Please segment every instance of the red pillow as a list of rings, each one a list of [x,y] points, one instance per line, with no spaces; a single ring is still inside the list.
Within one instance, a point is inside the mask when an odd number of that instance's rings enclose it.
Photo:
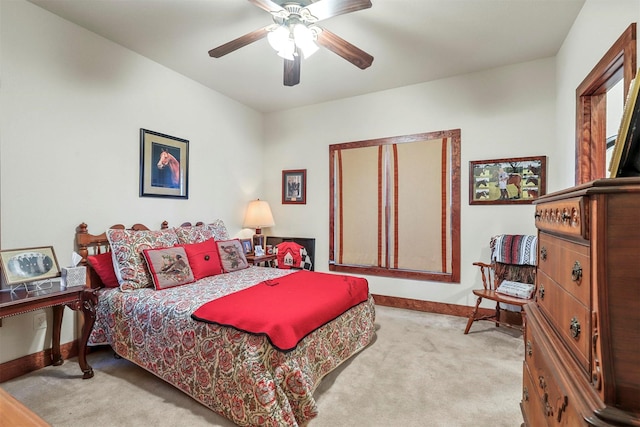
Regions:
[[[87,260],[99,277],[106,288],[116,288],[120,286],[114,269],[112,256],[111,252],[104,252],[106,253],[88,256]]]
[[[176,245],[184,248],[195,279],[195,281],[205,277],[217,275],[223,273],[223,269],[221,264],[217,246],[213,238],[203,242],[190,244],[184,244]]]

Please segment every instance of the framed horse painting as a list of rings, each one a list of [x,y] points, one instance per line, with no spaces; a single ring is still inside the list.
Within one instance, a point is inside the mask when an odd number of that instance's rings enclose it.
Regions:
[[[523,157],[476,161],[470,161],[469,178],[469,204],[474,205],[485,204],[489,205],[498,204],[531,204],[533,200],[546,193],[546,156],[539,156],[535,157]]]
[[[178,138],[144,129],[140,129],[140,197],[167,197],[188,199],[188,140]]]

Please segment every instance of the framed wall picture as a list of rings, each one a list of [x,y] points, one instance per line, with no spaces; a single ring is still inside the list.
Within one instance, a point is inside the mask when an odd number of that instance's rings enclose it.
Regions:
[[[282,170],[282,204],[306,204],[306,169],[301,169],[297,170]]]
[[[252,239],[240,239],[242,246],[244,250],[245,255],[253,252],[252,241]]]
[[[5,283],[10,286],[17,284],[36,281],[53,278],[60,276],[60,270],[54,250],[52,246],[46,246],[44,247],[35,247],[0,251],[0,264]]]
[[[539,156],[535,157],[523,157],[476,161],[471,161],[469,171],[469,201],[470,205],[519,204],[529,204],[540,196],[546,194],[546,156]]]
[[[174,137],[140,128],[140,197],[167,197],[188,199],[188,140]]]

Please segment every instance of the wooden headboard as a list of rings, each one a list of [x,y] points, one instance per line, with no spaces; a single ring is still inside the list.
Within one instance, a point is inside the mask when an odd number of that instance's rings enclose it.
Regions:
[[[76,229],[76,233],[75,244],[77,253],[82,257],[80,265],[87,267],[87,278],[86,287],[95,288],[102,288],[103,284],[98,276],[88,263],[87,256],[104,253],[110,251],[109,243],[106,235],[106,231],[100,234],[90,234],[88,231],[88,225],[83,222]],[[128,230],[149,230],[151,229],[143,224],[136,223]],[[123,224],[116,224],[108,228],[111,229],[127,229]],[[160,229],[163,230],[169,228],[167,221],[162,221]],[[191,222],[185,222],[180,226],[191,226]],[[198,222],[194,225],[202,225],[204,222]]]

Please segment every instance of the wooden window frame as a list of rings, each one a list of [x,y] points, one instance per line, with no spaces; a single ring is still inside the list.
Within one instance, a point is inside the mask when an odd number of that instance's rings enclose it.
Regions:
[[[329,247],[329,270],[339,272],[410,279],[451,283],[460,283],[461,258],[460,247],[461,199],[460,181],[461,177],[461,132],[459,128],[453,130],[439,131],[426,133],[353,142],[331,145],[329,159],[330,196]],[[451,142],[450,163],[448,164],[451,204],[450,215],[451,227],[450,231],[451,259],[451,272],[436,272],[383,268],[375,266],[359,266],[340,264],[335,263],[335,220],[334,216],[336,207],[335,200],[335,152],[342,149],[366,147],[432,140],[450,138]]]
[[[576,170],[575,181],[576,185],[606,177],[606,108],[606,101],[607,91],[624,78],[624,94],[625,100],[629,90],[630,84],[636,72],[636,24],[632,23],[623,33],[602,58],[576,90]]]

